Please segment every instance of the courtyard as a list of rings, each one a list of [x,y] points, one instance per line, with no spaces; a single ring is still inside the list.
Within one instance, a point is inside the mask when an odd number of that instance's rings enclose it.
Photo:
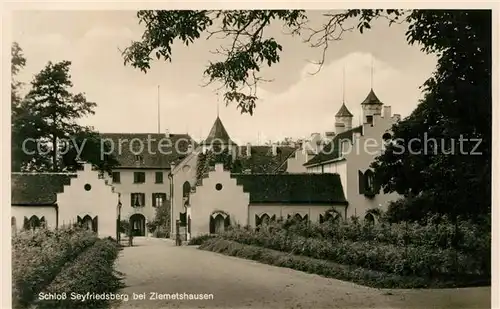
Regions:
[[[120,254],[117,264],[117,269],[124,274],[126,287],[122,292],[131,296],[145,293],[146,300],[134,300],[130,297],[128,301],[120,304],[119,309],[134,308],[356,308],[464,308],[490,308],[490,287],[479,288],[425,290],[390,290],[370,288],[343,281],[326,278],[289,269],[271,266],[201,250],[191,246],[176,247],[171,240],[141,237],[136,237],[134,241],[134,247],[126,247]],[[177,293],[184,295],[197,294],[206,294],[214,296],[199,300],[185,300],[159,299],[163,295]]]

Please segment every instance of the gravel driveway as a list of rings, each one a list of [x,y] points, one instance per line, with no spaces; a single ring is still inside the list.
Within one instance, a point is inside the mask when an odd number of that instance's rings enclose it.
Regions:
[[[490,288],[451,289],[435,290],[382,290],[365,287],[333,279],[329,279],[284,268],[270,266],[251,261],[199,250],[193,247],[175,247],[171,241],[151,238],[135,238],[136,247],[124,248],[118,261],[118,270],[125,273],[127,286],[122,293],[129,295],[129,300],[121,304],[120,309],[131,308],[254,308],[262,309],[273,308],[293,309],[298,308],[453,308],[459,309],[490,308]],[[162,295],[176,293],[190,297],[188,294],[212,294],[214,299],[193,300],[151,299],[151,293]],[[134,295],[145,295],[146,300],[132,300]]]

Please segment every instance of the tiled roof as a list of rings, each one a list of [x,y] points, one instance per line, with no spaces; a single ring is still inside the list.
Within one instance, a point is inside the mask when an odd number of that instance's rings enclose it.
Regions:
[[[250,193],[250,203],[294,203],[317,204],[347,203],[344,194],[340,178],[338,174],[258,174],[252,175],[234,174],[230,177],[236,178],[238,184],[243,186],[243,191]]]
[[[76,174],[35,173],[12,173],[11,178],[11,196],[13,205],[27,205],[34,206],[53,205],[56,203],[57,193],[63,192],[64,185],[70,185],[70,179],[76,177]]]
[[[332,160],[340,158],[341,154],[341,145],[340,145],[343,140],[348,140],[352,141],[354,133],[362,133],[362,126],[359,126],[343,132],[336,135],[333,140],[322,148],[319,153],[310,160],[304,164],[304,166],[313,165]]]
[[[366,98],[361,104],[383,104],[378,98],[375,94],[373,90],[372,88]]]
[[[250,170],[254,174],[271,173],[282,172],[286,171],[286,166],[282,165],[295,150],[295,148],[287,146],[278,146],[276,150],[276,157],[272,153],[272,146],[251,146],[251,156],[247,157],[247,152],[246,145],[238,148],[238,155],[237,159],[241,166],[241,171]]]
[[[227,132],[219,117],[217,117],[207,137],[203,142],[204,145],[210,145],[215,141],[216,143],[220,143],[224,145],[237,145],[230,138],[228,133]]]
[[[177,164],[186,156],[189,144],[193,142],[193,149],[197,146],[188,134],[168,134],[170,135],[154,133],[100,133],[101,137],[112,140],[114,154],[119,163],[119,168],[170,168],[171,163]],[[136,159],[136,153],[143,157],[138,162]],[[148,150],[148,141],[149,139],[150,150]],[[143,147],[142,152],[140,148],[142,143]],[[120,140],[122,145],[120,150]]]
[[[347,108],[344,103],[343,103],[337,114],[334,116],[339,117],[353,117],[353,116]]]

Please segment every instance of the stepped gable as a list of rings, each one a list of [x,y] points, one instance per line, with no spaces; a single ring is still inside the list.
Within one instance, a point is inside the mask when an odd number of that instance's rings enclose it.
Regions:
[[[71,178],[76,178],[77,174],[53,173],[12,173],[11,178],[11,191],[12,205],[41,206],[46,206],[55,205],[57,201],[57,193],[63,192],[65,186],[70,184]]]

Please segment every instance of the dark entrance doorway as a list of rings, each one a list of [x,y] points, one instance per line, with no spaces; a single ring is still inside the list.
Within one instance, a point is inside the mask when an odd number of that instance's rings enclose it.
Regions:
[[[230,225],[230,217],[228,214],[221,212],[214,212],[210,217],[209,230],[210,228],[210,234],[218,234],[222,233],[228,229]]]
[[[133,236],[145,236],[146,228],[146,220],[143,214],[135,214],[130,217],[130,224],[132,231]]]

